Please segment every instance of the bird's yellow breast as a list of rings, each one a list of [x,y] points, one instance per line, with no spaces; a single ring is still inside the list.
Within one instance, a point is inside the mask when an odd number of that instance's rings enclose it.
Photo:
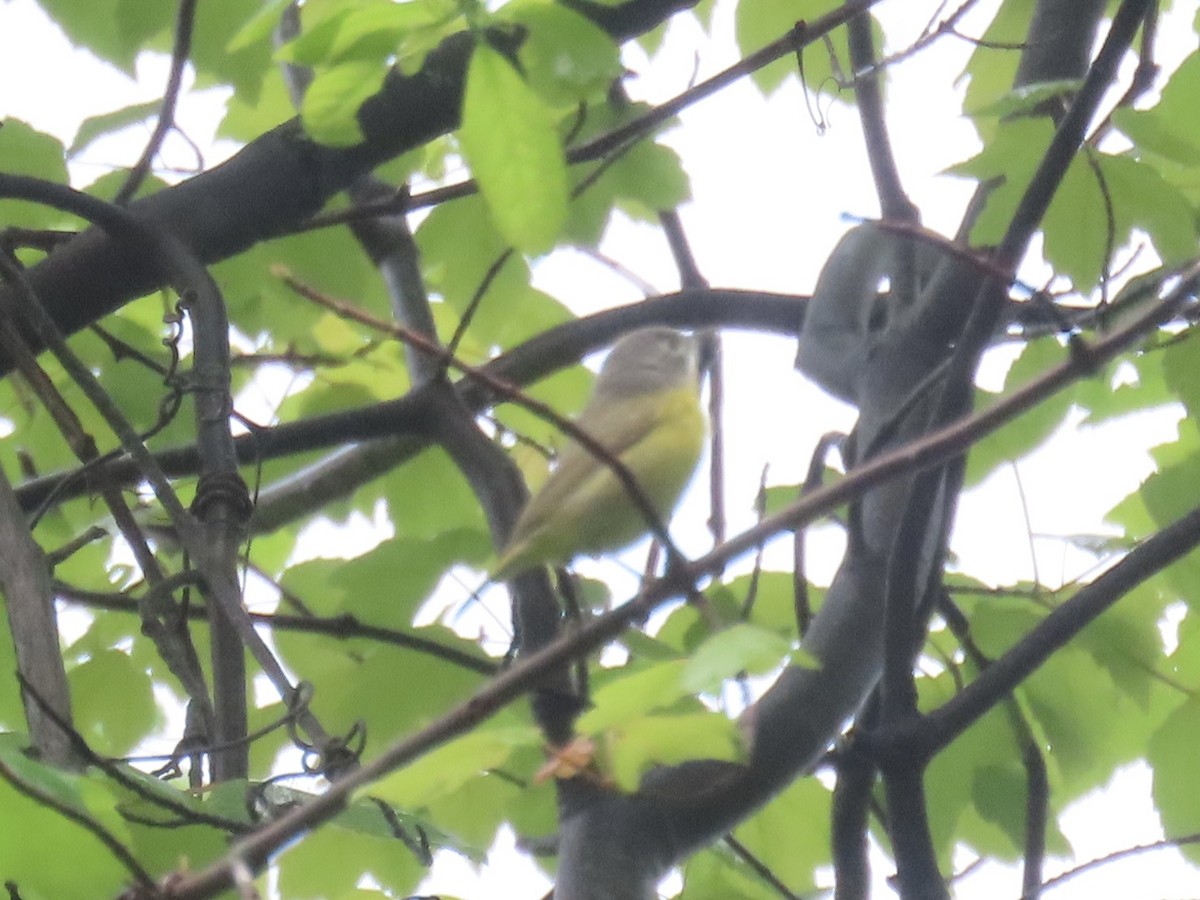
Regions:
[[[564,562],[576,555],[593,555],[622,548],[650,530],[646,517],[613,469],[576,443],[565,449],[559,465],[520,517],[508,547],[492,576],[502,578],[534,565]],[[705,437],[705,419],[694,384],[677,388],[616,399],[586,411],[577,424],[613,454],[632,476],[664,525],[699,462]]]

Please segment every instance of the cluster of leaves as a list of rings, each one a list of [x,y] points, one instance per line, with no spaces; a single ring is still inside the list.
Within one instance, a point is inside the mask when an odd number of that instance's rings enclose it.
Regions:
[[[470,170],[480,193],[436,206],[414,234],[439,334],[453,334],[471,313],[458,354],[476,363],[572,318],[563,302],[531,286],[531,258],[563,244],[598,246],[615,211],[649,222],[688,199],[689,181],[675,152],[648,139],[622,147],[609,158],[568,164],[564,148],[610,132],[648,110],[610,89],[623,70],[614,38],[576,10],[550,3],[513,3],[495,10],[443,0],[311,0],[303,6],[303,35],[272,50],[272,34],[287,2],[274,0],[255,10],[232,0],[206,0],[198,16],[189,55],[199,85],[233,88],[219,135],[247,143],[294,114],[281,64],[306,67],[314,74],[298,113],[307,132],[326,145],[352,145],[362,138],[356,111],[394,69],[414,73],[442,40],[464,30],[474,35],[458,133],[431,140],[378,170],[380,178],[433,186]],[[1170,835],[1200,830],[1190,762],[1200,721],[1189,687],[1198,677],[1196,615],[1184,614],[1177,642],[1165,645],[1158,627],[1166,610],[1195,595],[1200,574],[1194,557],[1139,587],[935,760],[927,778],[932,828],[945,871],[956,846],[1005,861],[1023,854],[1028,750],[1045,749],[1053,816],[1132,759],[1145,758],[1155,771],[1155,801]],[[454,650],[476,667],[374,639],[275,630],[273,642],[284,662],[316,688],[311,709],[332,732],[347,733],[366,722],[366,758],[462,700],[483,682],[491,658],[443,624],[413,625],[446,573],[489,556],[488,532],[479,504],[448,454],[429,450],[318,511],[337,522],[383,510],[395,536],[356,557],[293,563],[300,523],[254,538],[249,556],[308,617],[352,619]],[[278,890],[287,898],[347,896],[364,881],[396,896],[410,893],[425,874],[422,841],[480,859],[504,822],[528,836],[555,830],[554,790],[536,779],[546,757],[529,715],[516,707],[377,784],[371,795],[298,843],[280,860]],[[797,647],[792,575],[766,572],[731,579],[708,592],[717,619],[740,623],[720,633],[691,605],[672,609],[654,635],[627,635],[628,662],[592,673],[592,707],[576,724],[596,741],[605,775],[630,790],[649,767],[697,758],[735,760],[745,752],[721,700],[729,684],[807,661]],[[227,838],[304,795],[259,793],[247,808],[245,783],[223,784],[197,800],[120,762],[69,775],[25,757],[17,735],[0,742],[0,803],[27,841],[0,843],[0,872],[28,898],[114,894],[131,874],[112,849],[123,846],[150,876],[208,863],[225,852]],[[384,316],[391,302],[377,271],[346,229],[300,230],[254,246],[214,266],[244,358],[234,370],[234,392],[256,388],[261,372],[278,366],[304,374],[275,411],[279,423],[366,406],[401,395],[410,385],[406,350],[299,298],[273,271]],[[1045,259],[1081,299],[1105,292],[1117,257],[1145,241],[1167,270],[1196,254],[1200,130],[1194,115],[1200,54],[1176,69],[1153,106],[1117,110],[1109,126],[1127,148],[1089,147],[1073,164],[1043,225]],[[1178,440],[1156,450],[1156,474],[1111,513],[1126,542],[1142,540],[1197,505],[1200,377],[1194,336],[1186,332],[1106,369],[1021,418],[972,451],[969,483],[1042,445],[1074,410],[1094,424],[1138,411],[1184,406]],[[114,758],[179,737],[163,721],[187,699],[128,611],[89,610],[64,616],[75,727],[97,755]],[[985,246],[999,237],[1053,133],[1045,120],[1012,115],[1046,100],[1046,92],[1011,95],[1013,56],[983,46],[972,58],[966,106],[984,139],[984,150],[956,171],[982,181],[1002,176],[971,236]],[[962,577],[951,585],[971,639],[939,623],[929,638],[930,673],[919,679],[922,707],[932,709],[1023,636],[1068,594],[1022,584],[998,594]],[[155,294],[134,302],[71,342],[137,429],[155,427],[168,386],[143,360],[173,365],[162,343],[166,299]],[[795,891],[809,890],[828,859],[830,793],[814,778],[795,782],[735,833],[740,845]],[[72,41],[128,73],[143,50],[171,50],[172,8],[154,2],[41,0]],[[49,415],[18,379],[0,381],[0,414],[10,430],[0,460],[10,477],[69,469],[77,463]],[[16,120],[0,129],[4,168],[65,183],[67,161],[98,137],[152,117],[158,107],[141,104],[87,119],[70,148]],[[106,532],[55,565],[67,598],[141,589],[115,538]],[[697,855],[685,869],[686,897],[778,895],[723,847]],[[740,0],[737,38],[745,53],[839,4]],[[38,521],[36,536],[45,548],[65,547],[106,515],[90,498],[55,504]],[[252,781],[299,768],[284,729],[276,728],[252,745]],[[579,409],[590,377],[576,369],[540,382],[529,394],[564,413]],[[1069,353],[1056,338],[1031,341],[1009,373],[1009,391]],[[80,223],[42,207],[4,202],[0,222],[30,228],[76,228]],[[550,425],[522,409],[499,410],[500,426],[545,446],[561,440]],[[993,46],[1023,40],[1029,4],[1008,2],[984,37]],[[56,362],[41,363],[91,435],[108,432]],[[804,79],[819,88],[848,69],[840,36],[831,54],[805,56]],[[265,486],[296,478],[317,456],[309,452],[266,461],[252,473]],[[0,725],[20,733],[24,716],[18,684],[0,680]],[[192,429],[186,408],[150,441],[156,449],[189,442]],[[285,703],[268,701],[252,711],[252,729],[284,719]],[[793,65],[760,70],[761,89],[773,92]],[[124,177],[113,172],[86,189],[113,197]],[[15,671],[11,641],[0,641],[0,671]],[[201,659],[208,658],[207,633],[193,634]],[[1049,849],[1070,849],[1055,831]]]

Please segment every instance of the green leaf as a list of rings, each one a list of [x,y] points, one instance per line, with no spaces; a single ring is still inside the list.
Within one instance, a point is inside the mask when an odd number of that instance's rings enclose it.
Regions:
[[[1179,705],[1151,738],[1147,758],[1154,771],[1153,796],[1165,832],[1169,835],[1186,835],[1200,830],[1200,805],[1196,801],[1196,747],[1200,745],[1200,699],[1190,698]],[[1200,863],[1200,847],[1193,845],[1181,845],[1179,849],[1195,863]]]
[[[88,117],[81,124],[72,143],[66,152],[69,158],[77,155],[99,137],[122,129],[131,125],[143,122],[156,115],[161,107],[161,102],[157,100],[132,105],[107,113]]]
[[[798,22],[814,20],[838,7],[840,3],[835,0],[739,0],[736,11],[736,41],[744,57],[794,30]],[[810,90],[837,93],[838,88],[829,84],[829,79],[845,80],[851,73],[845,28],[838,28],[826,39],[809,45],[802,50],[802,63],[804,83]],[[765,96],[773,93],[789,75],[798,74],[799,70],[795,54],[785,54],[782,58],[753,73],[752,78]],[[882,32],[872,17],[872,29],[878,46],[882,45]]]
[[[1176,69],[1162,88],[1158,103],[1149,109],[1141,110],[1125,107],[1115,110],[1113,121],[1139,148],[1188,167],[1194,167],[1200,157],[1200,124],[1192,113],[1195,108],[1196,99],[1200,94],[1200,52],[1192,52]]]
[[[687,693],[682,681],[687,664],[685,660],[671,660],[651,665],[629,674],[619,674],[601,684],[592,694],[592,707],[577,721],[577,728],[582,733],[597,734],[619,723],[629,721],[653,710],[670,705]]]
[[[680,656],[689,655],[712,633],[712,627],[706,618],[702,616],[694,605],[681,603],[672,610],[655,635],[656,639],[677,651]],[[732,604],[732,594],[716,589],[707,591],[706,596],[709,602],[714,602],[723,595]]]
[[[1030,19],[1034,6],[1033,0],[1005,0],[982,35],[980,43],[971,56],[965,71],[970,80],[962,103],[965,109],[984,109],[1010,92],[1014,81],[1020,54],[1007,49],[1003,45],[1019,45],[1027,40]],[[989,118],[975,122],[986,142],[990,143],[996,124]]]
[[[1113,111],[1113,123],[1142,153],[1149,153],[1188,167],[1192,166],[1200,156],[1200,134],[1192,135],[1178,129],[1178,123],[1164,116],[1157,107],[1150,110],[1140,110],[1129,107],[1121,107]]]
[[[1086,294],[1098,283],[1105,261],[1105,253],[1110,227],[1109,211],[1101,181],[1095,170],[1084,161],[1084,157],[1076,157],[1068,168],[1043,219],[1044,255],[1059,273],[1068,276],[1076,290]],[[1098,154],[1084,150],[1091,158],[1095,166],[1103,171],[1103,164]],[[1119,230],[1112,235],[1115,246],[1121,246],[1124,236]]]
[[[433,590],[444,572],[463,559],[478,562],[486,549],[477,532],[466,530],[446,531],[430,539],[391,539],[349,565],[336,566],[329,583],[346,598],[339,609],[387,627],[409,627],[420,605]],[[379,602],[379,585],[390,583],[386,605]],[[402,580],[394,580],[397,573],[403,573]]]
[[[0,805],[12,828],[18,829],[20,839],[0,840],[0,869],[6,881],[19,885],[22,898],[50,898],[115,896],[128,879],[128,872],[94,834],[41,801],[14,788],[9,779],[53,799],[54,802],[101,825],[110,834],[128,845],[129,833],[116,811],[112,796],[99,784],[61,771],[28,757],[18,735],[0,735],[0,760],[9,774],[0,779]]]
[[[252,98],[243,94],[233,94],[226,103],[226,113],[217,130],[216,137],[230,139],[242,144],[247,143],[261,135],[264,129],[281,124],[295,116],[295,110],[279,69],[267,73],[257,95]]]
[[[484,201],[477,196],[443,205],[433,211],[417,231],[416,238],[421,254],[423,271],[431,289],[441,295],[451,309],[461,316],[480,295],[470,334],[483,342],[483,347],[493,344],[504,345],[523,328],[510,309],[531,295],[529,266],[521,255],[512,251],[497,229]]]
[[[655,765],[671,765],[694,759],[701,759],[733,762],[742,759],[743,750],[736,724],[718,713],[701,712],[683,715],[647,716],[625,721],[606,733],[606,743],[613,776],[622,790],[631,791],[636,789],[642,775]]]
[[[477,690],[484,678],[478,672],[450,663],[419,648],[383,644],[369,637],[348,638],[331,644],[327,637],[281,630],[274,635],[280,653],[296,676],[314,684],[313,711],[331,732],[345,733],[361,720],[367,726],[366,758],[381,751],[389,742],[425,724]],[[421,631],[422,635],[444,644],[478,654],[478,648],[464,642],[456,645],[443,628]],[[378,615],[384,616],[393,579],[379,586],[370,596],[380,607]],[[379,686],[401,684],[420,685],[420,690],[381,690]]]
[[[358,833],[340,826],[335,822],[314,830],[284,854],[280,860],[278,888],[280,896],[302,900],[322,900],[326,898],[351,896],[350,892],[364,877],[372,879],[395,896],[410,895],[425,874],[425,868],[400,839]]]
[[[1152,166],[1127,156],[1113,156],[1089,150],[1073,159],[1053,197],[1042,223],[1045,258],[1061,273],[1070,277],[1076,290],[1086,294],[1098,284],[1110,238],[1115,250],[1130,242],[1135,227],[1149,233],[1163,259],[1176,262],[1187,259],[1195,246],[1196,225],[1187,198]],[[981,180],[1004,179],[988,193],[985,209],[970,231],[973,244],[994,245],[1001,240],[1050,140],[1052,129],[1046,120],[1023,118],[1003,121],[986,147],[975,158],[951,168],[950,173],[973,175]]]
[[[459,135],[461,146],[498,229],[508,242],[523,252],[538,253],[549,250],[566,220],[568,193],[565,157],[552,119],[546,107],[504,56],[484,43],[476,45],[469,65]]]
[[[279,23],[282,11],[290,4],[291,0],[264,0],[254,14],[246,20],[225,46],[229,53],[235,53],[256,43],[270,40]]]
[[[146,38],[167,27],[171,21],[173,9],[171,4],[141,0],[97,0],[81,3],[70,0],[39,0],[41,6],[59,25],[70,40],[77,46],[85,47],[99,57],[115,66],[131,77],[135,76],[134,61]]]
[[[1130,414],[1151,411],[1179,401],[1166,382],[1163,371],[1166,355],[1162,352],[1122,358],[1103,368],[1092,377],[1078,383],[1073,391],[1075,403],[1088,411],[1082,424],[1095,425]],[[1119,304],[1123,298],[1119,293],[1115,302]]]
[[[660,662],[680,659],[680,653],[674,648],[656,638],[649,636],[637,629],[629,629],[620,638],[621,644],[635,657],[640,661],[651,662]]]
[[[948,169],[947,173],[973,177],[982,182],[1003,178],[988,193],[984,209],[971,229],[972,244],[985,246],[998,244],[1005,232],[1021,198],[1053,134],[1053,126],[1043,119],[1022,118],[1003,121],[978,155]],[[1071,165],[1078,166],[1080,161],[1076,160]]]
[[[426,451],[389,475],[383,484],[390,514],[398,535],[420,538],[433,538],[450,529],[474,530],[476,543],[468,545],[461,533],[455,539],[454,549],[464,561],[480,563],[486,556],[481,536],[487,534],[483,514],[465,478],[444,451],[439,448]]]
[[[249,4],[241,0],[206,0],[198,6],[192,37],[191,61],[197,72],[197,88],[228,84],[248,102],[255,102],[264,77],[273,70],[272,49],[269,41],[252,42],[231,50],[230,45],[245,23],[257,13],[259,4]],[[170,5],[161,3],[157,0],[135,0],[141,3],[149,3],[170,9]]]
[[[590,97],[603,94],[623,70],[617,46],[611,36],[585,17],[564,6],[536,3],[505,7],[513,21],[527,28],[527,35],[519,50],[519,60],[528,81],[546,103],[552,106],[572,106]]]
[[[1158,470],[1142,484],[1141,492],[1148,510],[1159,527],[1164,527],[1191,510],[1200,499],[1200,431],[1193,421],[1185,419],[1180,423],[1178,440],[1155,448],[1152,452]]]
[[[516,747],[540,744],[541,740],[535,728],[489,724],[441,746],[380,781],[371,789],[371,793],[403,808],[414,809],[421,807],[460,788],[469,781],[503,765]]]
[[[0,129],[0,157],[5,173],[27,175],[62,184],[69,183],[62,144],[54,137],[37,131],[26,123],[14,118],[5,118]],[[63,227],[76,219],[45,205],[15,200],[0,201],[0,220],[6,227],[47,228]]]
[[[684,888],[677,900],[724,900],[734,897],[744,900],[777,900],[781,893],[773,886],[769,884],[745,863],[718,845],[693,855],[683,866]]]
[[[742,623],[721,631],[706,640],[692,656],[682,674],[682,686],[690,693],[712,692],[719,688],[723,681],[744,672],[751,675],[762,675],[781,665],[792,652],[791,641],[772,631]]]
[[[453,29],[461,25],[461,9],[449,0],[419,0],[397,4],[389,0],[357,0],[353,3],[307,3],[302,10],[303,32],[275,52],[277,60],[318,67],[356,61],[382,64],[395,60],[406,74],[410,74],[422,65],[425,55]]]
[[[622,209],[635,218],[657,222],[657,216],[660,211],[674,208],[690,198],[690,185],[677,152],[660,144],[643,142],[634,147],[623,156],[621,163],[610,169],[611,185]]]
[[[339,20],[335,36],[329,48],[329,61],[359,60],[377,62],[383,61],[395,53],[405,33],[415,28],[432,24],[426,5],[422,3],[398,4],[383,0],[361,5]]]
[[[572,166],[573,194],[566,231],[573,243],[598,246],[612,209],[619,208],[635,219],[658,224],[658,211],[674,208],[690,197],[690,184],[677,153],[669,147],[643,140],[613,158],[597,163]],[[576,142],[583,142],[616,128],[648,110],[645,104],[616,104],[604,102],[589,104]]]
[[[964,112],[971,116],[1004,118],[1032,112],[1050,99],[1061,98],[1066,103],[1082,85],[1082,81],[1078,79],[1071,79],[1037,83],[1014,88],[1002,96],[986,102],[979,108],[964,107]]]
[[[118,650],[109,650],[98,654],[69,672],[72,704],[77,726],[97,752],[112,756],[126,755],[161,722],[161,715],[154,698],[151,682],[146,672],[134,663],[128,654]],[[121,703],[113,703],[113,697],[121,697]]]
[[[301,120],[306,131],[318,142],[334,146],[349,146],[361,142],[363,137],[357,118],[357,111],[363,102],[378,91],[388,70],[378,61],[359,61],[355,60],[318,71],[304,97],[301,107]]]
[[[1018,766],[1020,755],[1010,725],[1002,710],[993,709],[976,722],[933,759],[925,776],[926,796],[932,838],[941,861],[948,862],[955,843],[974,805],[974,791],[979,773],[993,766]],[[921,678],[919,682],[922,709],[935,708],[953,695],[957,689],[949,672],[934,678]],[[976,829],[973,840],[1011,850],[1012,844],[994,826],[986,830]]]
[[[122,801],[121,811],[142,820],[129,822],[131,837],[130,849],[150,873],[165,873],[177,868],[183,860],[194,869],[207,866],[229,850],[229,837],[227,833],[217,828],[205,825],[180,826],[176,819],[168,819],[169,825],[145,825],[144,821],[156,822],[163,819],[163,809],[132,798]],[[191,799],[181,791],[172,789],[177,803]]]
[[[558,812],[555,786],[548,780],[540,785],[532,783],[532,774],[538,772],[547,763],[545,746],[541,745],[518,748],[514,751],[505,774],[518,773],[530,773],[523,786],[517,793],[509,795],[504,814],[516,833],[529,835],[550,834],[558,827]],[[443,806],[438,804],[438,814],[443,815]],[[447,820],[448,827],[453,825]]]
[[[1132,759],[1141,753],[1155,720],[1113,684],[1112,667],[1104,667],[1076,641],[1056,653],[1026,680],[1018,693],[1028,704],[1029,716],[1061,776],[1060,799],[1065,802],[1109,780],[1114,762]],[[1032,611],[998,608],[996,604],[980,604],[971,617],[971,629],[981,648],[990,658],[998,655],[1029,633],[1041,617]]]
[[[1176,398],[1185,405],[1193,416],[1200,416],[1200,340],[1192,333],[1159,349],[1155,356],[1161,360],[1161,372],[1164,380]]]
[[[1116,231],[1115,244],[1119,247],[1129,243],[1134,229],[1140,229],[1150,236],[1158,254],[1167,266],[1176,265],[1188,260],[1196,245],[1197,231],[1194,211],[1181,191],[1169,183],[1154,166],[1127,156],[1099,156],[1100,170],[1113,205]]]
[[[1180,421],[1178,441],[1155,448],[1152,452],[1158,470],[1142,483],[1139,493],[1145,510],[1157,528],[1164,527],[1191,511],[1200,501],[1200,431],[1193,418]],[[1167,568],[1165,575],[1179,592],[1180,597],[1193,601],[1196,595],[1196,586],[1200,581],[1200,551],[1193,550]],[[1140,533],[1149,533],[1154,528],[1148,528]]]
[[[505,820],[505,808],[515,801],[522,790],[508,775],[514,772],[513,753],[506,761],[500,773],[490,772],[468,780],[454,790],[443,794],[430,802],[428,814],[438,827],[453,836],[459,850],[465,850],[471,858],[485,859],[499,829]],[[549,784],[537,787],[551,794],[553,789]],[[551,823],[551,832],[555,826]]]
[[[1018,417],[970,449],[964,482],[969,486],[977,484],[1003,464],[1018,460],[1045,442],[1064,422],[1072,402],[1070,390],[1059,392]],[[1003,391],[998,395],[979,390],[976,397],[977,408],[985,408],[1018,390],[1032,378],[1066,359],[1068,351],[1056,338],[1048,337],[1029,342],[1008,372]]]
[[[1147,709],[1157,682],[1155,676],[1163,661],[1164,651],[1159,625],[1168,600],[1150,584],[1144,583],[1129,592],[1120,604],[1111,608],[1090,624],[1079,636],[1079,645],[1090,653],[1094,660],[1107,671],[1117,689],[1138,704],[1143,710]]]
[[[325,3],[306,4],[302,9],[303,31],[275,51],[276,61],[309,66],[320,66],[332,62],[332,47],[342,23],[356,8],[352,3]]]
[[[793,891],[806,892],[816,889],[814,875],[817,868],[827,863],[830,840],[831,793],[819,780],[810,778],[799,778],[773,798],[764,808],[736,828],[733,836]]]

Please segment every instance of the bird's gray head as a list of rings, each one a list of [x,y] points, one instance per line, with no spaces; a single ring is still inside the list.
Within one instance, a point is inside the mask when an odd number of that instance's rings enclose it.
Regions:
[[[632,332],[617,342],[603,364],[595,388],[595,396],[616,397],[663,390],[697,384],[698,376],[698,343],[696,338],[666,327],[651,327]]]

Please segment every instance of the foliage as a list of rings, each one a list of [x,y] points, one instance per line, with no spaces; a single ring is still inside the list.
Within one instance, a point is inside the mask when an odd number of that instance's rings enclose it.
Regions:
[[[625,41],[671,15],[708,25],[707,12],[652,4],[451,3],[446,0],[308,0],[298,36],[275,47],[272,35],[288,4],[205,0],[197,9],[189,56],[197,86],[232,90],[220,132],[248,145],[296,113],[282,140],[312,158],[345,160],[380,138],[369,108],[379,96],[464,48],[452,127],[393,139],[374,170],[403,196],[348,178],[314,222],[294,220],[230,247],[199,247],[226,302],[236,360],[230,375],[238,406],[265,392],[275,397],[270,423],[239,419],[257,517],[244,549],[247,604],[266,615],[269,650],[304,687],[282,698],[251,654],[248,777],[200,787],[206,773],[183,721],[190,694],[178,661],[147,636],[148,580],[97,487],[30,502],[34,537],[51,558],[74,731],[89,749],[75,772],[30,755],[26,707],[15,679],[0,681],[0,806],[23,843],[0,842],[0,873],[24,898],[114,895],[138,877],[194,873],[225,858],[229,842],[314,799],[337,773],[305,743],[302,708],[367,764],[457,709],[470,721],[356,792],[337,815],[306,830],[257,883],[288,898],[415,894],[436,850],[483,860],[502,826],[533,840],[555,833],[563,779],[618,796],[699,759],[722,773],[756,764],[746,709],[770,685],[829,667],[799,631],[837,599],[773,560],[723,576],[596,651],[570,654],[591,672],[570,728],[591,742],[579,761],[550,744],[545,684],[523,684],[489,706],[477,700],[511,659],[534,656],[528,606],[499,614],[496,589],[465,600],[506,513],[479,485],[497,483],[479,444],[456,445],[439,419],[420,349],[395,340],[391,320],[421,331],[423,316],[461,362],[474,367],[579,320],[570,303],[534,282],[539,263],[558,249],[598,253],[610,228],[663,223],[690,197],[689,165],[660,133],[672,118],[625,95]],[[1196,510],[1200,496],[1200,368],[1194,302],[1119,356],[1089,361],[1087,348],[1171,291],[1198,254],[1200,54],[1192,53],[1134,105],[1111,95],[1103,118],[1068,166],[1040,224],[1041,243],[1019,271],[1005,340],[1021,342],[1001,389],[975,391],[975,410],[992,409],[1056,366],[1089,370],[971,444],[962,481],[970,488],[1044,448],[1062,430],[1183,412],[1176,440],[1153,449],[1154,472],[1109,513],[1095,562],[1105,566]],[[1200,830],[1195,768],[1199,556],[1194,552],[1139,578],[942,748],[923,771],[930,851],[946,876],[965,853],[1006,863],[1072,852],[1058,821],[1065,808],[1138,759],[1154,771],[1153,800],[1170,838]],[[1044,107],[1076,96],[1084,75],[1012,90],[1017,55],[996,47],[1024,40],[1034,3],[1007,0],[980,28],[962,103],[983,144],[951,174],[990,187],[969,227],[971,248],[1001,244],[1056,133]],[[173,296],[143,287],[84,331],[73,318],[71,346],[152,451],[194,443],[194,330],[177,319]],[[824,885],[834,800],[826,781],[792,773],[736,820],[733,836],[679,862],[683,897],[773,897]],[[920,711],[933,717],[998,660],[1028,644],[1087,585],[1015,583],[993,590],[951,560],[912,683]],[[43,352],[44,386],[10,373],[0,384],[1,467],[25,503],[38,477],[76,469],[81,461],[51,409],[57,394],[104,453],[117,447],[109,426],[60,361]],[[72,42],[127,73],[142,52],[169,52],[177,40],[169,5],[139,0],[38,0]],[[68,164],[105,137],[157,117],[155,103],[106,110],[100,97],[70,145],[12,118],[0,130],[3,171],[66,184]],[[480,417],[482,447],[503,449],[532,483],[563,438],[556,423],[525,403],[506,403]],[[838,3],[738,0],[735,38],[743,57],[840,7]],[[524,395],[566,416],[581,409],[592,376],[570,363],[610,333],[549,352]],[[802,50],[804,89],[853,106],[847,30]],[[141,474],[122,485],[166,575],[190,568]],[[186,632],[211,686],[211,637],[202,615],[180,621],[214,598],[192,582],[175,590],[165,622]],[[42,204],[4,199],[0,213],[5,228],[81,230],[80,219]],[[569,635],[612,607],[609,586],[579,581],[567,610],[581,621],[549,630]],[[923,49],[882,15],[866,29],[898,65]],[[795,52],[753,73],[764,94],[797,92]],[[809,487],[771,483],[762,490],[763,517],[787,511]],[[375,537],[320,543],[310,525],[375,523]],[[852,534],[861,524],[863,489],[822,507]],[[1032,838],[1027,827],[1039,766],[1047,787],[1046,828]],[[678,35],[641,35],[647,68],[668,59]],[[33,275],[56,258],[17,236],[17,256]],[[737,317],[730,307],[704,319],[697,302],[676,324],[718,326]],[[833,732],[816,755],[839,768],[851,754]],[[123,171],[82,187],[96,197],[115,197]],[[198,493],[194,465],[173,483],[186,504]],[[482,388],[465,377],[461,409],[480,412]],[[340,466],[346,445],[363,441],[383,450]],[[888,854],[903,853],[882,821],[868,828]],[[137,754],[165,752],[171,763],[155,778]],[[767,388],[747,401],[788,419]],[[8,634],[0,642],[0,669],[18,670]],[[417,212],[411,237],[395,220],[410,199]],[[334,188],[297,183],[293,193],[323,200]],[[288,78],[312,79],[293,112]],[[470,175],[472,188],[448,200],[437,191]],[[353,217],[361,202],[383,203],[379,218]],[[140,197],[179,189],[150,178]],[[538,702],[505,704],[536,686]],[[349,317],[330,298],[349,301],[363,314]],[[892,803],[880,781],[865,797]],[[825,468],[831,484],[854,475]],[[641,11],[637,27],[616,16]]]

